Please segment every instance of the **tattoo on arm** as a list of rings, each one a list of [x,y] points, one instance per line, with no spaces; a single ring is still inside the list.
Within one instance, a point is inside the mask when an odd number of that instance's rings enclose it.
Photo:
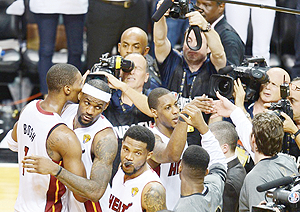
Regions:
[[[166,196],[164,187],[159,183],[151,183],[153,184],[143,195],[144,204],[147,212],[155,212],[161,210],[166,209]]]
[[[98,181],[101,187],[106,187],[108,181],[110,180],[111,174],[112,165],[116,155],[117,151],[117,140],[115,136],[109,136],[109,135],[102,138],[95,144],[93,150],[92,150],[95,157],[92,168],[91,173],[91,179],[94,179]]]
[[[53,136],[53,137],[50,136],[47,140],[46,144],[46,148],[48,156],[53,159],[55,158],[53,158],[54,156],[54,150],[56,146],[59,142],[60,141],[59,138]]]

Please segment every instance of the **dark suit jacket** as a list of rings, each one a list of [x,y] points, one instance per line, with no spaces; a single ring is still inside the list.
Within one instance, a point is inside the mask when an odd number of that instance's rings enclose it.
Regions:
[[[235,158],[235,159],[227,163],[228,168],[227,173],[227,177],[225,183],[224,191],[223,196],[223,212],[237,212],[239,207],[238,205],[239,201],[239,197],[241,188],[243,184],[244,179],[246,175],[246,172],[244,168],[240,163],[238,158]]]
[[[229,64],[233,64],[237,66],[243,61],[245,52],[245,45],[237,33],[234,29],[227,21],[224,16],[219,22],[218,22],[214,28],[215,30],[219,35],[225,51],[228,65]]]

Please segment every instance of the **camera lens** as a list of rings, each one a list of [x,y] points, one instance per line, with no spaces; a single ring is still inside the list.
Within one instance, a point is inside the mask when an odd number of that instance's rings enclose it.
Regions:
[[[174,7],[170,10],[169,15],[171,17],[175,19],[178,19],[180,17],[180,13],[181,11],[179,7],[177,6],[172,6]]]
[[[232,97],[233,89],[233,78],[229,76],[217,74],[212,74],[209,80],[209,89],[208,93],[210,97],[218,99],[217,98],[216,93],[217,91],[223,96],[227,98],[231,98]]]
[[[219,93],[220,91],[221,95],[226,95],[231,92],[231,85],[229,81],[225,79],[221,79],[218,83],[217,81],[218,88],[217,86]]]

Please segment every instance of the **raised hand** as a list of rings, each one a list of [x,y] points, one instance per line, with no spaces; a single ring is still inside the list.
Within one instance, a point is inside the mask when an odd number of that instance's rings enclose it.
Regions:
[[[207,114],[209,114],[213,112],[213,100],[212,98],[208,98],[204,93],[201,97],[195,97],[190,103],[196,106],[197,107],[203,112]]]
[[[230,114],[235,110],[237,106],[235,105],[231,102],[225,97],[219,94],[218,90],[216,93],[216,94],[219,99],[220,100],[214,101],[214,109],[217,114],[217,115],[225,117],[230,117]]]
[[[181,112],[180,117],[188,124],[198,129],[201,134],[205,134],[208,130],[208,127],[202,115],[202,112],[199,107],[195,106],[192,102],[185,106]],[[184,115],[184,114],[188,115],[188,117]]]

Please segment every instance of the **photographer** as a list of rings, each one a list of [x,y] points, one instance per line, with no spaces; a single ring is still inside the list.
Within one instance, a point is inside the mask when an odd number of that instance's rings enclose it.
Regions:
[[[185,17],[189,18],[189,24],[198,26],[205,32],[201,32],[202,40],[202,45],[200,50],[195,51],[190,49],[187,45],[186,38],[184,41],[182,54],[171,48],[171,44],[167,37],[167,25],[165,15],[159,21],[154,23],[154,33],[155,55],[158,62],[163,87],[167,88],[172,91],[177,92],[178,96],[178,102],[181,109],[192,99],[196,96],[200,96],[208,93],[208,84],[211,74],[216,73],[218,70],[226,65],[226,56],[218,34],[214,29],[211,29],[208,23],[198,11],[187,13]],[[195,35],[192,30],[188,38],[189,45],[194,46],[197,44]],[[191,133],[189,133],[188,138],[189,145],[194,144],[191,138]],[[195,136],[198,136],[199,132],[192,130]],[[205,115],[205,120],[208,121],[209,116]],[[162,2],[161,0],[158,4],[158,8]],[[194,141],[199,141],[199,139],[194,139]],[[209,49],[211,53],[209,54]]]
[[[246,150],[250,153],[255,164],[254,168],[248,173],[246,177],[240,193],[239,211],[249,211],[253,205],[258,205],[264,198],[264,193],[256,190],[257,186],[285,176],[289,176],[298,173],[296,164],[290,156],[283,154],[277,154],[281,151],[284,133],[282,122],[278,116],[273,113],[259,113],[253,118],[252,125],[240,108],[237,107],[226,98],[217,93],[217,95],[220,100],[215,103],[215,107],[217,114],[226,117],[230,116],[235,125],[239,136]]]
[[[273,67],[275,68],[272,68],[267,71],[267,75],[269,76],[269,82],[265,83],[260,86],[259,96],[258,100],[251,104],[244,104],[244,100],[245,96],[244,88],[239,80],[235,82],[235,87],[234,85],[236,95],[235,98],[235,105],[236,105],[241,108],[246,112],[244,113],[248,113],[251,118],[252,119],[254,115],[265,111],[266,107],[265,109],[264,103],[278,102],[281,98],[280,91],[280,86],[284,81],[288,83],[290,82],[290,77],[288,73],[283,69],[278,67]]]
[[[293,120],[286,114],[282,112],[281,115],[286,119],[283,123],[284,129],[285,132],[290,133],[290,137],[288,139],[287,148],[290,154],[295,157],[295,161],[297,162],[298,168],[299,169],[300,144],[300,92],[300,78],[298,77],[291,82],[289,87],[290,89],[290,95],[288,98],[291,103],[291,104],[293,111]]]
[[[128,128],[133,125],[139,125],[147,127],[152,123],[153,119],[148,116],[144,114],[136,107],[128,96],[123,94],[133,90],[140,93],[145,93],[144,86],[145,82],[147,82],[149,76],[147,62],[144,56],[138,53],[132,53],[127,55],[124,59],[131,60],[134,64],[134,68],[131,72],[127,73],[121,70],[120,72],[120,76],[122,80],[127,86],[123,87],[127,90],[114,90],[111,99],[110,103],[108,107],[104,113],[105,117],[110,121],[118,137],[118,153],[114,162],[113,171],[112,177],[117,170],[120,161],[120,150],[122,142],[123,137]]]

